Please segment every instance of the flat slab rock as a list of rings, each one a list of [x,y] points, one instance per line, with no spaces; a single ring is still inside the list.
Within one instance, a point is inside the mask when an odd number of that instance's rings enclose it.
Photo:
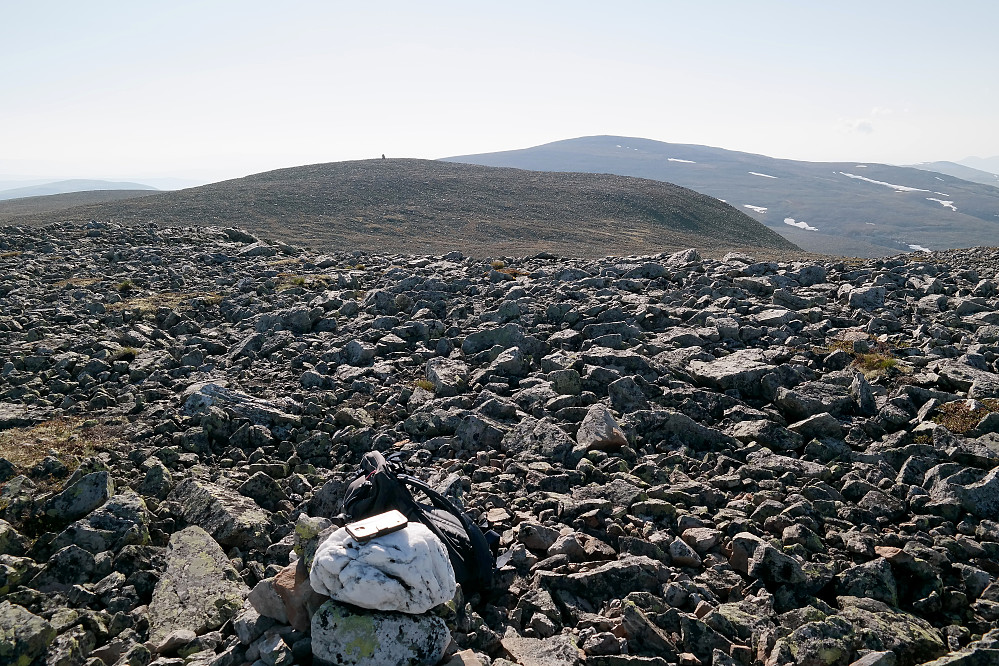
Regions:
[[[529,638],[512,635],[501,639],[502,647],[522,666],[574,666],[581,663],[584,656],[572,636],[560,635],[544,639]]]
[[[174,631],[187,628],[199,635],[218,628],[239,613],[249,590],[217,542],[202,527],[190,526],[172,535],[167,547],[165,571],[157,583],[149,607],[150,629],[149,641],[154,645],[160,644]]]

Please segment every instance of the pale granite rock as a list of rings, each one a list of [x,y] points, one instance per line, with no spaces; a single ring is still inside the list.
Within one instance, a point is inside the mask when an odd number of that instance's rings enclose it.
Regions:
[[[359,545],[343,527],[334,532],[320,545],[310,572],[310,580],[314,591],[363,608],[419,614],[453,598],[456,590],[455,575],[444,546],[428,528],[418,523],[410,523],[403,529]]]

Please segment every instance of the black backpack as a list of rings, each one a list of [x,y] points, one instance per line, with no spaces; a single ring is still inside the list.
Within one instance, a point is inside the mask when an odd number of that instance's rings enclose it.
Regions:
[[[394,509],[400,510],[411,522],[421,522],[433,532],[445,545],[457,579],[466,595],[487,590],[492,586],[494,559],[487,536],[467,513],[461,511],[455,504],[420,480],[404,473],[397,462],[388,460],[378,451],[365,453],[361,461],[361,475],[348,486],[342,504],[342,511],[347,521],[356,521]],[[430,504],[419,503],[414,497],[411,488],[417,490],[429,499]],[[498,541],[498,535],[491,531],[487,533]]]

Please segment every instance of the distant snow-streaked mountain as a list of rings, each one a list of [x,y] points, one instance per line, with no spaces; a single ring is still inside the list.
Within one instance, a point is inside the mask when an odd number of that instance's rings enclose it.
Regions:
[[[72,179],[0,190],[0,200],[4,200],[76,192],[103,190],[156,190],[159,189],[145,184],[131,182],[121,182],[101,180],[77,179]]]
[[[595,172],[634,176],[671,182],[720,199],[743,210],[804,249],[815,252],[859,256],[876,256],[908,251],[999,244],[999,188],[924,169],[858,162],[836,163],[792,161],[710,147],[615,136],[591,136],[555,142],[521,150],[443,158],[447,161],[545,171]]]
[[[989,172],[966,166],[960,163],[945,161],[937,161],[935,162],[926,162],[914,164],[909,166],[927,171],[931,171],[956,177],[968,181],[991,185],[999,187],[999,174]]]

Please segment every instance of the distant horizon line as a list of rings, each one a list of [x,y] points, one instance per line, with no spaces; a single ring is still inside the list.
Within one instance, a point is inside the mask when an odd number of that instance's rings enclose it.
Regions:
[[[337,159],[318,161],[308,161],[264,168],[247,172],[241,171],[242,175],[232,175],[236,170],[218,170],[218,172],[227,171],[226,175],[200,176],[184,175],[185,171],[175,172],[183,175],[163,174],[159,175],[109,175],[91,176],[69,175],[48,176],[17,173],[0,173],[0,182],[5,181],[2,191],[45,185],[74,180],[125,181],[150,187],[157,187],[149,183],[154,181],[167,182],[172,181],[173,188],[168,187],[164,189],[184,189],[188,187],[195,187],[277,170],[319,164],[342,162],[374,160],[385,158],[385,154],[379,153],[367,158]],[[425,159],[431,161],[440,161],[457,157],[521,151],[564,142],[595,138],[609,138],[638,140],[670,145],[709,148],[788,161],[812,163],[836,163],[855,162],[859,164],[880,164],[897,167],[911,167],[939,163],[947,163],[994,174],[994,172],[964,163],[970,161],[988,162],[999,159],[999,155],[983,157],[972,155],[956,160],[930,160],[902,163],[871,160],[807,160],[772,156],[765,153],[738,150],[706,144],[671,142],[644,137],[609,134],[588,134],[579,136],[553,140],[524,147],[461,153],[436,157],[391,156],[387,159]]]

